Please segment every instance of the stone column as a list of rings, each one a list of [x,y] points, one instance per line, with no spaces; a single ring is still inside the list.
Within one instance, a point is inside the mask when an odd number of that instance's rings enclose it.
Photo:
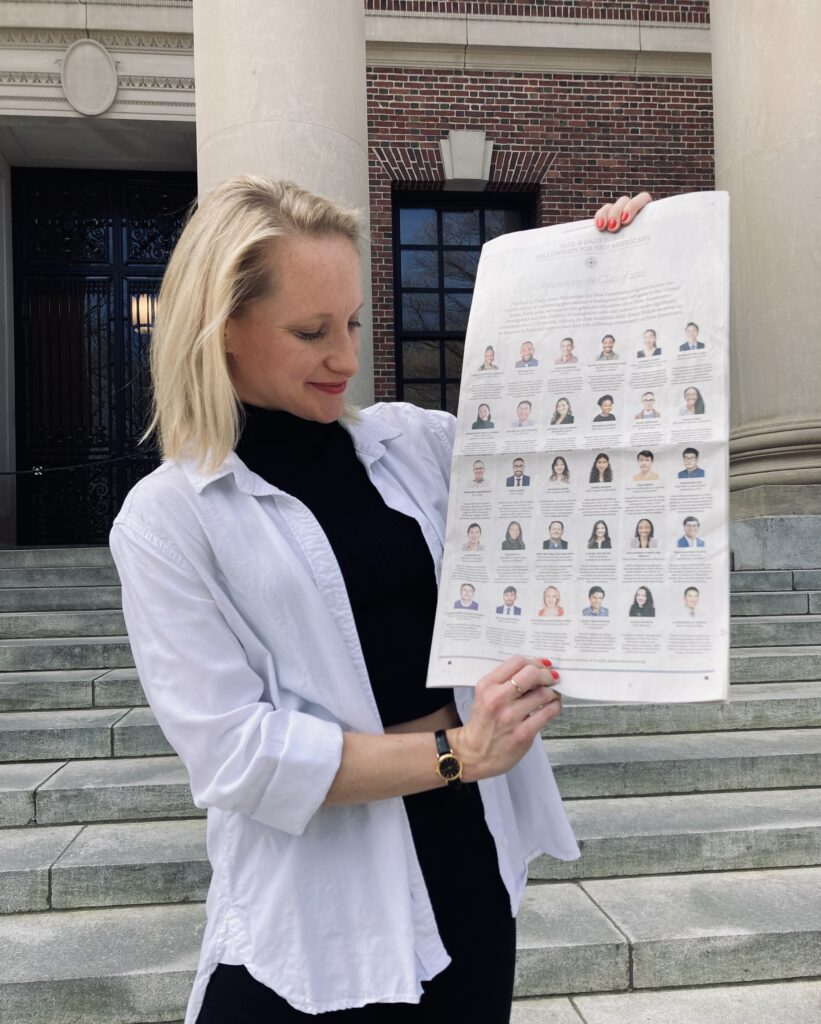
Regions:
[[[821,4],[816,0],[712,0],[711,8],[717,187],[730,192],[732,225],[732,382],[731,488],[734,519],[821,513],[821,314],[821,234],[818,223],[821,170],[821,74],[817,49],[821,34]]]
[[[198,176],[201,196],[225,178],[238,173],[256,173],[289,180],[363,212],[363,274],[365,289],[361,368],[352,388],[351,400],[364,405],[373,399],[369,222],[364,4],[359,0],[193,0]]]

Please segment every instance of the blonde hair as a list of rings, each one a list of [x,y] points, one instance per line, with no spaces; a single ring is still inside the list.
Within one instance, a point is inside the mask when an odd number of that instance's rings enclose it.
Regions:
[[[156,432],[164,458],[190,458],[207,471],[217,468],[238,442],[242,411],[231,379],[224,347],[225,326],[229,318],[239,315],[248,304],[271,294],[276,286],[273,256],[275,239],[340,234],[356,245],[359,239],[360,213],[342,208],[289,182],[279,182],[260,176],[236,176],[219,185],[192,214],[170,258],[160,290],[150,356],[153,397],[152,418],[143,439]]]

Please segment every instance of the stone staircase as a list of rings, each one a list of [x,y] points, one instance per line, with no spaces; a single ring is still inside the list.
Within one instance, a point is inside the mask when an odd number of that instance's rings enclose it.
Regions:
[[[821,1018],[821,570],[750,570],[733,573],[732,698],[727,705],[645,705],[569,704],[545,738],[584,856],[572,865],[543,858],[535,862],[520,920],[515,1024],[711,1024],[808,1024]],[[209,874],[202,814],[191,803],[185,771],[164,740],[143,697],[123,628],[117,579],[107,549],[0,550],[0,950],[0,1024],[140,1024],[181,1019],[196,962]]]

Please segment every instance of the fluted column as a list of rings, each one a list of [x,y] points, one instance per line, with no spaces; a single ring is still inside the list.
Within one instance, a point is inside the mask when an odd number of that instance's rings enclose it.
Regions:
[[[290,180],[346,205],[361,209],[365,216],[363,236],[368,238],[368,182],[364,4],[359,0],[193,0],[199,194],[203,195],[233,173],[257,173]],[[370,309],[370,250],[366,240],[362,248],[366,306],[363,317],[361,369],[352,389],[352,400],[362,405],[373,400],[373,363]]]
[[[732,381],[731,485],[735,516],[821,512],[821,314],[821,234],[818,223],[821,171],[821,79],[817,47],[821,36],[821,5],[815,0],[712,0],[711,9],[717,187],[730,192],[732,225]]]

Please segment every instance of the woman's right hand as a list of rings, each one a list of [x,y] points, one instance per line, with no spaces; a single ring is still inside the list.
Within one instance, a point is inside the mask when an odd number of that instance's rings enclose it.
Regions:
[[[502,774],[511,768],[525,755],[544,726],[561,712],[561,697],[553,688],[559,677],[546,663],[515,655],[480,679],[476,686],[476,696],[471,716],[463,726],[447,731],[452,749],[463,765],[463,779],[469,782]]]

